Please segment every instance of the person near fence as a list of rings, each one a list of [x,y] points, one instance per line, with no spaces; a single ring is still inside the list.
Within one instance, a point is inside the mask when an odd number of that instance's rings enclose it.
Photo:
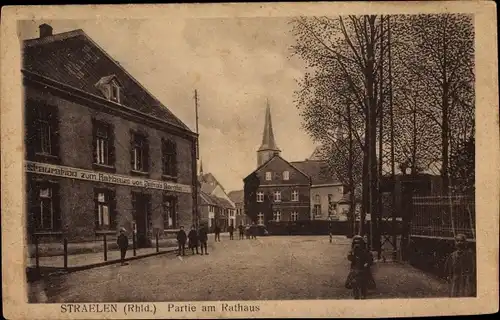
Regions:
[[[126,229],[122,227],[120,230],[120,233],[117,239],[117,243],[120,250],[121,264],[122,265],[126,265],[125,260],[126,253],[128,248],[128,238],[126,234]]]
[[[208,255],[207,249],[208,233],[206,227],[203,225],[202,225],[198,233],[198,239],[200,243],[200,246],[201,252],[199,253],[203,255],[203,248],[205,252],[205,255]]]
[[[234,238],[233,233],[234,235],[234,227],[231,223],[228,228],[228,231],[230,236],[230,240],[233,240]]]
[[[240,224],[238,228],[239,232],[239,240],[245,239],[244,238],[245,226],[242,224]]]
[[[351,262],[350,271],[346,280],[345,287],[348,289],[353,289],[355,299],[365,299],[367,294],[367,290],[369,286],[371,274],[370,267],[373,263],[373,258],[370,252],[367,248],[363,237],[358,235],[353,237],[352,248],[347,257],[350,262]]]
[[[187,237],[186,232],[185,234],[184,227],[180,225],[180,229],[177,234],[178,248],[178,256],[183,255],[181,256],[185,256],[185,248]]]
[[[194,225],[193,225],[188,235],[189,244],[189,248],[191,249],[193,256],[195,253],[195,248],[196,250],[196,254],[199,254],[198,245],[198,234]]]
[[[221,228],[217,225],[215,225],[214,232],[215,237],[215,241],[219,241],[220,243],[220,238]]]
[[[455,243],[456,249],[448,258],[445,264],[445,270],[447,279],[449,283],[449,297],[473,297],[476,293],[475,272],[476,274],[475,265],[475,258],[473,252],[467,249],[467,240],[465,234],[458,234],[455,238]]]

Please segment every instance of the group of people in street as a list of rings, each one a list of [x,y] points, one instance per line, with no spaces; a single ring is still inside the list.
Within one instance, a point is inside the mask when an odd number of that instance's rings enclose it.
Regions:
[[[208,237],[208,233],[207,229],[202,225],[197,231],[194,224],[188,234],[184,231],[184,227],[180,225],[180,229],[177,233],[178,251],[178,256],[185,256],[186,243],[188,240],[188,247],[192,252],[192,254],[199,254],[204,255],[202,254],[208,255],[207,247]],[[200,250],[197,248],[200,247]]]
[[[446,279],[449,285],[449,297],[474,297],[476,294],[476,280],[475,257],[472,251],[467,249],[467,241],[466,236],[462,234],[458,234],[455,238],[455,251],[452,252],[447,259],[444,268]],[[354,299],[366,299],[367,291],[375,289],[376,285],[371,271],[371,267],[374,263],[373,257],[367,246],[367,239],[359,235],[353,237],[351,249],[348,254],[347,258],[350,262],[350,271],[345,283],[345,288],[353,290]]]

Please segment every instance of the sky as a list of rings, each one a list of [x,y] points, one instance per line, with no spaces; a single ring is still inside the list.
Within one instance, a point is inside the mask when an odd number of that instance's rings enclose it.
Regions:
[[[304,77],[304,63],[290,54],[290,47],[295,42],[286,18],[250,18],[151,20],[41,20],[20,22],[18,31],[20,39],[38,38],[38,25],[48,22],[54,29],[54,34],[77,29],[82,29],[179,118],[194,131],[196,127],[194,100],[194,90],[198,89],[199,101],[199,134],[200,154],[204,172],[213,174],[227,191],[243,189],[243,179],[256,168],[256,152],[262,140],[266,102],[269,98],[276,142],[282,151],[282,156],[289,161],[299,161],[308,158],[314,150],[314,144],[301,127],[301,117],[294,101],[294,93],[298,88],[297,81]]]

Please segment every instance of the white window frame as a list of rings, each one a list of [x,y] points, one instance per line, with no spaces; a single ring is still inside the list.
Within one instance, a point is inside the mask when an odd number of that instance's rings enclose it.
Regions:
[[[274,202],[281,202],[281,191],[274,191]]]
[[[284,180],[288,181],[289,179],[289,171],[284,171],[283,174],[283,180]]]
[[[264,214],[261,212],[259,212],[257,216],[257,224],[260,225],[264,225]]]
[[[298,212],[295,211],[291,213],[291,221],[297,221],[298,219]]]
[[[109,165],[109,127],[102,123],[96,123],[97,128],[96,129],[96,153],[97,159],[95,159],[96,163],[98,164]],[[104,129],[100,133],[100,129]]]
[[[297,190],[293,190],[292,193],[292,201],[299,201],[299,191]]]
[[[113,83],[111,83],[110,86],[110,100],[116,102],[116,103],[120,103],[120,88],[117,84]],[[116,91],[116,95],[115,93]]]
[[[99,192],[98,193],[97,200],[98,228],[109,228],[111,225],[111,219],[110,204],[109,193],[101,191]]]
[[[272,172],[266,172],[265,175],[265,180],[267,181],[271,181],[272,179]]]
[[[54,216],[53,191],[51,187],[44,187],[39,189],[39,193],[40,213],[40,226],[36,226],[41,230],[53,230],[54,228]],[[50,212],[46,214],[50,215],[50,226],[44,226],[44,202],[49,202],[49,208]],[[45,189],[48,193],[46,195],[42,194]]]
[[[319,194],[315,194],[315,204],[319,204],[321,203],[321,199]]]
[[[257,202],[261,202],[260,203],[264,201],[264,193],[259,191],[258,193],[257,191]]]
[[[281,211],[277,210],[278,211],[274,211],[273,214],[273,219],[276,223],[277,222],[281,221]]]

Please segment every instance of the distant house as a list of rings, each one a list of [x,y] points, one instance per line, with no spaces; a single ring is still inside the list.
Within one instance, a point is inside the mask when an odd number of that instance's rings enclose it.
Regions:
[[[264,225],[270,221],[274,221],[323,220],[333,219],[340,220],[347,220],[347,215],[345,211],[344,186],[329,173],[326,161],[320,160],[310,160],[295,162],[289,162],[280,156],[281,152],[275,141],[269,104],[267,105],[265,122],[261,147],[257,151],[257,169],[244,179],[244,209],[248,217],[257,224]]]
[[[201,222],[206,221],[210,230],[212,230],[217,224],[224,232],[230,224],[236,227],[236,209],[235,205],[230,199],[222,185],[218,181],[212,173],[203,174],[202,167],[199,178],[199,182],[201,187],[201,197],[202,203],[200,203]]]
[[[251,224],[251,219],[245,214],[244,205],[244,190],[238,190],[236,191],[232,191],[228,193],[228,195],[231,200],[234,204],[236,209],[236,221],[235,226]]]

